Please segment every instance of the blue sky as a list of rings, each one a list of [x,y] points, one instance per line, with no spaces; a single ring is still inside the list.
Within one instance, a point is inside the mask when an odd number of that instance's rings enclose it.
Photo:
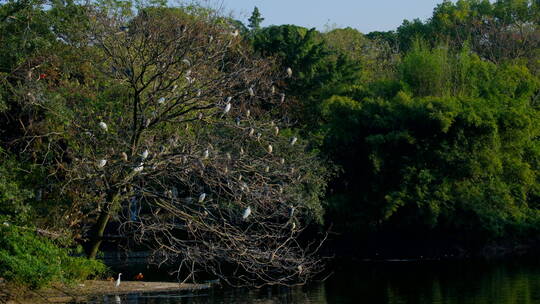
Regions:
[[[285,24],[294,24],[311,28],[315,27],[320,30],[324,30],[326,24],[341,27],[349,26],[357,29],[364,33],[376,30],[386,31],[396,29],[404,19],[412,19],[416,18],[425,19],[431,16],[434,7],[443,0],[219,0],[227,11],[231,11],[239,20],[247,21],[255,5],[259,8],[264,18],[263,26]]]

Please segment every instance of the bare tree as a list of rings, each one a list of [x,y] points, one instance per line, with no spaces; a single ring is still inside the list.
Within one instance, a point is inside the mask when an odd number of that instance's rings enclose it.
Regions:
[[[185,280],[195,280],[198,270],[210,273],[234,285],[277,284],[292,284],[305,282],[321,270],[321,260],[315,255],[321,240],[310,245],[299,242],[299,235],[310,222],[320,220],[322,211],[318,196],[324,191],[324,170],[319,161],[287,127],[286,122],[270,114],[285,99],[273,85],[277,78],[286,76],[286,71],[275,71],[271,61],[255,58],[242,42],[237,31],[226,20],[202,9],[195,16],[183,9],[147,8],[131,19],[97,9],[89,10],[91,28],[87,45],[73,45],[81,55],[84,66],[93,77],[82,76],[80,81],[86,92],[83,98],[76,94],[63,96],[68,111],[58,111],[47,104],[52,95],[58,96],[56,89],[46,88],[29,79],[23,89],[25,98],[66,121],[62,133],[69,143],[62,151],[64,160],[59,165],[64,182],[63,190],[84,201],[88,212],[86,222],[91,223],[89,257],[96,257],[106,228],[112,217],[121,223],[119,233],[155,250],[155,262],[177,265],[179,275],[186,275]]]

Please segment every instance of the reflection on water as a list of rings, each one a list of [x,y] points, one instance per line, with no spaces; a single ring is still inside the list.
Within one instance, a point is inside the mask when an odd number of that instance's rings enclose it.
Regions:
[[[91,303],[158,304],[197,303],[313,303],[317,304],[336,303],[373,303],[396,304],[400,303],[471,304],[490,304],[494,303],[515,304],[527,304],[540,303],[540,261],[521,261],[492,263],[478,262],[394,262],[360,263],[337,268],[335,274],[323,283],[301,288],[270,288],[257,290],[237,289],[218,289],[195,292],[149,294],[134,294],[115,296],[107,296],[96,298]]]

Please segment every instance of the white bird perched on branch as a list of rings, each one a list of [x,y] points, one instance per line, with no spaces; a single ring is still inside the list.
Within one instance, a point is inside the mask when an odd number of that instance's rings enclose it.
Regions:
[[[289,78],[292,77],[293,72],[291,68],[289,66],[286,70],[287,75]]]
[[[119,273],[118,276],[117,281],[116,279],[115,287],[118,288],[120,286],[121,282],[121,277],[122,273]]]
[[[254,136],[253,135],[255,131],[253,128],[250,128],[248,135],[250,136]]]
[[[231,107],[231,103],[227,103],[225,106],[223,113],[223,115],[225,115],[230,111]]]
[[[251,212],[251,208],[249,205],[244,211],[242,217],[244,220],[248,218],[250,216]]]
[[[203,159],[207,159],[209,156],[209,151],[207,148],[203,153]]]
[[[248,92],[251,97],[255,96],[255,94],[253,88],[254,87],[250,87],[248,90]]]
[[[272,153],[273,152],[273,148],[272,145],[268,145],[267,149],[268,151],[268,153]]]
[[[146,149],[141,155],[141,156],[143,160],[147,158],[149,154],[149,151]]]
[[[140,162],[142,163],[138,163],[140,164],[136,167],[134,169],[135,172],[141,172],[144,168],[144,163]]]
[[[198,199],[199,204],[200,203],[204,202],[204,201],[206,197],[206,193],[201,193]]]
[[[275,132],[274,131],[276,137],[279,133],[279,127],[275,126],[274,130]]]
[[[128,161],[128,157],[127,153],[123,152],[121,154],[122,159],[127,162]]]
[[[98,168],[102,168],[107,164],[107,160],[105,159],[101,159],[98,163],[98,165],[97,163]]]
[[[265,167],[265,171],[267,174],[270,170],[270,167],[268,166]]]
[[[248,110],[250,109],[246,110],[246,117],[249,118],[250,116],[250,110]]]
[[[285,163],[285,159],[283,158],[281,158],[280,161],[281,164],[284,164]]]
[[[108,131],[108,127],[106,123],[104,122],[99,122],[99,127],[105,131],[106,132]]]
[[[295,144],[297,141],[297,137],[292,137],[290,143],[291,146],[295,145]]]

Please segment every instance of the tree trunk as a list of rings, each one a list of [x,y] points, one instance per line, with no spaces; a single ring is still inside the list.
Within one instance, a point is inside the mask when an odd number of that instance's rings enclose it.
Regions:
[[[96,257],[103,239],[103,235],[106,227],[110,218],[110,208],[107,207],[102,210],[95,226],[95,229],[91,240],[90,247],[88,250],[88,259],[95,259]]]
[[[121,198],[118,192],[115,191],[116,189],[109,192],[109,195],[107,195],[108,201],[109,203],[105,205],[101,211],[93,230],[92,236],[90,242],[90,246],[88,249],[87,254],[89,259],[95,259],[99,250],[99,248],[103,240],[103,236],[108,223],[113,212],[118,211],[118,204]]]

